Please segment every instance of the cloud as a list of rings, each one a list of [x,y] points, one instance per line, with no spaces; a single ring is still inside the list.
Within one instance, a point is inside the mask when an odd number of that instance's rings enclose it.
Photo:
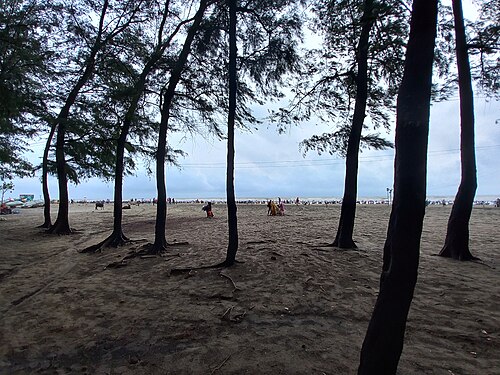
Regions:
[[[252,133],[237,131],[235,137],[235,187],[237,198],[254,197],[329,197],[342,198],[344,186],[345,161],[337,156],[320,155],[310,151],[304,158],[298,148],[299,142],[313,134],[319,134],[329,130],[327,125],[306,124],[292,127],[284,134],[279,135],[271,125],[265,124]],[[213,138],[198,136],[189,139],[182,135],[175,134],[168,138],[174,148],[181,148],[189,154],[180,161],[182,168],[167,166],[167,191],[169,196],[180,198],[225,198],[227,143]],[[454,100],[435,104],[431,108],[429,142],[427,192],[429,196],[454,196],[460,182],[459,101]],[[475,102],[476,124],[476,149],[478,180],[477,195],[500,195],[498,172],[498,161],[500,157],[500,123],[495,123],[500,117],[500,102],[488,101],[478,97]],[[377,151],[365,150],[360,155],[358,186],[358,197],[385,197],[387,187],[392,187],[394,150]],[[126,177],[124,183],[124,199],[156,197],[155,176],[148,176],[142,168],[135,176]],[[113,199],[113,184],[94,179],[90,179],[77,186],[70,185],[70,199]],[[12,196],[16,197],[20,194],[35,194],[36,198],[42,194],[39,178],[14,180],[15,190]],[[58,195],[56,178],[50,178],[51,196],[56,199]],[[385,137],[392,140],[394,136],[392,132]],[[33,157],[39,158],[36,151]]]

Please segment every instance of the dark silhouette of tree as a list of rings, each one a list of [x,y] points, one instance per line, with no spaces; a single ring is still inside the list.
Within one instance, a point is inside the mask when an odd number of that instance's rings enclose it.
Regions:
[[[461,0],[452,0],[454,18],[459,91],[460,101],[460,121],[461,134],[460,139],[461,161],[461,181],[454,202],[448,223],[445,244],[438,255],[464,261],[476,259],[469,250],[469,223],[472,211],[474,198],[477,186],[475,150],[474,139],[474,113],[472,80]]]
[[[228,0],[229,16],[228,35],[229,43],[228,88],[229,95],[228,118],[226,187],[228,216],[228,246],[225,260],[217,266],[230,267],[236,262],[238,245],[237,209],[234,184],[235,126],[238,116],[237,110],[239,101],[244,102],[246,97],[239,87],[246,87],[244,81],[238,77],[240,70],[243,76],[246,73],[262,94],[269,97],[279,97],[280,93],[276,85],[281,82],[283,75],[296,69],[297,58],[294,41],[299,33],[301,22],[296,16],[294,10],[286,7],[293,5],[294,1],[271,2],[258,0],[239,6],[237,0]],[[243,54],[239,59],[237,45],[238,37],[242,38]],[[241,21],[246,26],[238,29],[238,14],[242,14]],[[281,18],[275,15],[277,9],[281,9]]]
[[[48,62],[50,51],[44,37],[47,29],[52,26],[52,21],[48,15],[48,5],[35,0],[23,1],[14,0],[3,3],[0,8],[0,175],[10,180],[13,176],[28,176],[33,174],[33,166],[23,157],[28,145],[27,140],[37,134],[43,122],[43,117],[46,110],[44,90],[44,84],[48,76]]]
[[[202,71],[209,80],[209,85],[204,81],[194,81],[204,87],[203,93],[210,92],[206,102],[207,108],[218,107],[224,110],[228,120],[226,186],[228,211],[229,239],[225,260],[215,265],[203,266],[195,268],[211,268],[231,266],[235,263],[238,245],[237,210],[234,185],[234,157],[235,153],[234,144],[235,130],[236,126],[248,128],[248,124],[260,123],[252,114],[248,105],[249,101],[264,104],[266,99],[272,100],[283,96],[280,90],[281,85],[286,79],[286,74],[297,69],[298,61],[297,47],[301,32],[302,20],[293,0],[272,1],[266,0],[255,0],[244,3],[232,2],[219,2],[210,19],[201,32],[199,40],[195,46],[195,64],[188,73]],[[176,272],[185,272],[194,268],[183,268],[172,270]],[[219,135],[219,129],[215,126],[214,131]],[[214,60],[222,63],[214,64]],[[242,48],[237,48],[238,43]]]
[[[314,136],[301,142],[300,147],[306,152],[315,148],[321,155],[322,152],[337,153],[346,158],[346,171],[340,220],[332,246],[343,248],[356,248],[353,238],[356,208],[359,155],[361,147],[383,149],[393,146],[391,142],[385,140],[377,134],[363,134],[368,128],[389,127],[389,114],[393,111],[396,88],[402,75],[402,55],[405,47],[404,38],[407,33],[406,17],[408,10],[398,1],[382,2],[369,0],[359,1],[336,1],[320,0],[315,3],[314,11],[319,16],[314,26],[324,34],[324,50],[308,53],[313,57],[319,54],[320,59],[316,58],[305,64],[305,70],[300,76],[300,82],[296,87],[296,94],[289,107],[273,114],[278,121],[295,122],[316,118],[323,122],[332,122],[339,130]]]
[[[353,237],[356,207],[358,166],[359,162],[359,150],[366,109],[366,105],[368,97],[368,53],[370,32],[375,20],[375,15],[373,14],[374,0],[364,0],[364,10],[361,22],[362,27],[357,49],[357,55],[356,59],[357,71],[355,79],[356,83],[356,94],[355,105],[351,128],[349,133],[346,156],[346,171],[344,191],[338,229],[333,245],[342,248],[356,248]]]
[[[171,2],[167,1],[162,9],[157,11],[162,16],[159,22],[159,27],[156,36],[156,44],[148,56],[143,57],[144,63],[143,67],[138,76],[133,78],[133,84],[130,89],[126,88],[128,106],[126,109],[120,129],[120,133],[116,145],[116,158],[114,178],[113,223],[113,232],[105,239],[97,244],[88,247],[81,251],[85,253],[100,251],[106,247],[117,247],[122,245],[129,241],[123,232],[122,222],[123,214],[122,206],[123,198],[123,177],[125,170],[124,160],[127,143],[127,138],[134,124],[137,120],[137,112],[141,98],[144,97],[148,78],[158,67],[164,55],[166,49],[171,46],[172,40],[176,37],[183,26],[193,21],[194,18],[179,21],[176,15],[175,19],[176,25],[166,23],[171,22],[168,17],[173,17],[172,9],[169,8]],[[166,35],[170,27],[174,28],[169,35]],[[133,67],[127,67],[127,70],[133,70]],[[139,46],[134,46],[140,50]],[[147,48],[141,45],[142,48]]]
[[[171,106],[174,99],[176,87],[180,79],[190,53],[193,41],[198,31],[208,4],[207,0],[201,0],[193,22],[190,27],[186,37],[180,54],[176,61],[170,77],[168,85],[163,96],[163,101],[161,111],[161,117],[156,156],[156,172],[157,194],[158,199],[157,208],[155,230],[155,238],[154,243],[148,251],[150,253],[157,254],[166,250],[167,243],[165,234],[166,228],[167,201],[165,175],[165,167],[167,143],[167,136],[168,124],[170,117]]]
[[[56,130],[49,133],[56,135],[55,155],[56,157],[56,168],[58,180],[59,200],[59,206],[57,218],[54,224],[48,229],[48,233],[63,234],[70,234],[72,231],[69,222],[69,211],[67,163],[65,159],[65,146],[66,136],[70,120],[70,111],[82,89],[91,77],[95,69],[96,61],[98,55],[106,44],[123,31],[132,23],[137,21],[136,17],[140,9],[144,2],[142,1],[133,4],[127,3],[121,8],[118,7],[115,11],[122,12],[115,25],[106,23],[106,18],[109,8],[109,0],[104,0],[100,10],[99,22],[95,38],[90,45],[90,50],[87,57],[84,62],[82,72],[68,94],[58,115],[52,126]],[[76,23],[75,28],[75,32],[84,34],[87,32],[81,29],[80,25]],[[50,204],[50,199],[44,196],[46,206]],[[50,146],[52,140],[47,140],[46,149]],[[41,173],[49,173],[46,170]],[[47,182],[46,177],[42,181]],[[44,152],[45,156],[49,152]],[[42,165],[46,166],[47,162]]]
[[[396,150],[395,167],[394,200],[384,249],[383,266],[380,282],[380,290],[362,347],[358,374],[396,374],[399,359],[402,351],[407,317],[411,303],[417,278],[421,235],[425,210],[427,155],[432,74],[437,17],[437,0],[414,0],[403,79],[398,95],[395,146]]]
[[[234,140],[235,120],[237,100],[237,19],[237,0],[229,0],[229,63],[228,67],[229,85],[228,131],[227,148],[227,156],[226,187],[228,215],[228,231],[229,238],[226,259],[222,264],[224,266],[230,266],[234,264],[238,247],[237,209],[235,197],[234,182],[234,159],[235,149]]]
[[[480,5],[479,14],[479,18],[474,24],[470,25],[474,33],[467,46],[470,59],[472,79],[478,82],[481,88],[488,96],[492,96],[498,99],[500,92],[500,79],[499,75],[500,69],[500,60],[499,56],[500,48],[500,14],[498,10],[500,5],[498,0],[484,0],[477,4]]]

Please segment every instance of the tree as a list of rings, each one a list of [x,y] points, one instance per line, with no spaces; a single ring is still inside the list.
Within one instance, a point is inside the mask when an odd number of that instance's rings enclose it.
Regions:
[[[69,210],[67,164],[65,158],[65,145],[70,117],[70,111],[82,89],[90,79],[94,72],[97,56],[111,40],[129,27],[131,23],[138,22],[138,15],[140,8],[144,5],[144,1],[134,2],[127,2],[122,5],[110,6],[110,0],[104,0],[102,6],[97,6],[99,13],[99,20],[94,39],[90,36],[94,30],[92,25],[86,25],[90,30],[84,30],[78,21],[73,25],[75,33],[79,35],[84,35],[90,48],[82,66],[82,72],[72,86],[56,119],[51,126],[56,129],[56,142],[55,151],[59,193],[59,208],[56,222],[48,229],[48,233],[63,234],[68,234],[72,232],[69,223]],[[109,9],[117,13],[117,18],[106,22],[106,17]],[[89,7],[84,9],[88,12],[93,8],[89,3]],[[52,141],[47,139],[46,150]],[[70,14],[74,14],[75,10],[71,7]],[[48,205],[47,200],[45,196],[45,204]],[[49,153],[44,151],[44,155]]]
[[[152,42],[148,40],[144,40],[142,48],[135,47],[139,52],[144,62],[142,69],[131,78],[131,85],[119,89],[126,97],[121,99],[125,101],[124,114],[119,117],[123,119],[120,129],[120,133],[116,145],[116,159],[114,177],[113,233],[105,239],[97,244],[86,248],[81,252],[93,252],[100,251],[106,247],[115,247],[125,244],[129,239],[123,234],[122,221],[123,213],[122,209],[124,164],[125,152],[128,145],[129,151],[132,146],[126,141],[129,134],[134,128],[141,127],[143,135],[147,135],[144,124],[137,123],[139,119],[137,114],[140,104],[140,100],[144,97],[149,77],[157,68],[164,56],[165,50],[172,45],[172,41],[186,24],[192,22],[194,18],[182,19],[179,14],[174,16],[170,1],[166,1],[162,9],[157,9],[161,17],[156,35],[156,41]],[[145,55],[141,50],[147,50],[148,43],[155,44],[150,53]],[[126,61],[118,62],[128,67],[124,71],[134,71],[134,66],[128,66]],[[154,13],[151,17],[152,23],[151,27],[155,24]],[[169,17],[179,21],[176,23],[170,20]]]
[[[380,283],[380,290],[362,347],[358,374],[396,374],[398,363],[402,350],[408,312],[410,307],[417,278],[421,235],[425,210],[426,186],[427,152],[432,75],[437,16],[437,0],[414,0],[410,28],[410,33],[406,55],[403,78],[398,95],[395,146],[396,150],[395,169],[394,198],[384,250],[383,265]]]
[[[356,63],[357,67],[357,73],[355,78],[356,84],[356,97],[351,129],[349,133],[346,157],[346,171],[344,193],[339,224],[336,236],[333,245],[342,248],[357,248],[352,238],[354,226],[356,206],[359,147],[361,139],[361,134],[365,116],[366,104],[368,97],[368,53],[370,32],[375,20],[373,0],[364,0],[364,10],[361,22],[362,27],[357,49]]]
[[[454,202],[448,223],[445,243],[439,255],[445,257],[450,257],[457,260],[471,260],[476,259],[469,251],[469,222],[472,211],[474,198],[477,186],[475,151],[474,140],[474,114],[472,80],[468,52],[462,6],[461,0],[452,0],[455,28],[456,50],[459,83],[461,130],[460,144],[461,156],[461,181]]]
[[[356,248],[353,238],[356,207],[358,166],[360,147],[383,149],[393,146],[391,142],[385,140],[377,134],[362,134],[370,127],[377,128],[381,126],[388,128],[389,116],[392,111],[396,88],[402,74],[402,56],[405,46],[403,39],[407,29],[405,23],[407,11],[402,3],[397,1],[381,2],[371,0],[359,1],[333,1],[325,0],[315,2],[314,8],[317,19],[313,26],[324,35],[324,49],[320,51],[310,50],[309,55],[315,58],[305,66],[305,71],[299,76],[301,80],[295,89],[296,94],[288,108],[281,108],[274,116],[278,121],[297,122],[305,120],[318,119],[323,122],[331,122],[338,130],[320,135],[315,135],[303,141],[300,146],[306,152],[312,149],[322,152],[337,153],[346,158],[346,172],[340,220],[332,246],[344,248]]]
[[[2,191],[1,198],[1,204],[3,204],[4,200],[4,196],[7,191],[13,192],[11,191],[14,189],[14,185],[11,180],[7,182],[7,181],[2,180],[1,191]]]
[[[28,145],[26,141],[37,133],[40,126],[40,122],[45,110],[43,88],[47,75],[47,65],[50,52],[44,39],[45,30],[51,27],[52,21],[47,15],[47,5],[35,0],[14,0],[10,1],[0,1],[0,174],[12,179],[13,175],[24,176],[33,175],[33,166],[23,157]]]
[[[234,264],[238,247],[237,210],[234,186],[234,156],[235,152],[234,141],[235,119],[237,98],[237,36],[236,32],[237,28],[237,0],[229,0],[229,62],[228,69],[229,83],[228,81],[229,97],[228,126],[226,178],[226,187],[228,214],[228,230],[229,238],[226,259],[222,264],[224,266],[230,266]]]
[[[175,94],[176,87],[180,79],[191,50],[192,43],[198,31],[208,4],[207,0],[201,0],[198,9],[184,41],[182,49],[176,61],[171,73],[169,83],[164,92],[161,113],[160,128],[158,138],[158,145],[156,155],[156,173],[157,195],[158,200],[155,227],[155,238],[153,246],[149,250],[150,253],[157,254],[166,250],[167,243],[165,234],[166,226],[167,202],[165,176],[165,167],[167,143],[167,133],[171,107]]]

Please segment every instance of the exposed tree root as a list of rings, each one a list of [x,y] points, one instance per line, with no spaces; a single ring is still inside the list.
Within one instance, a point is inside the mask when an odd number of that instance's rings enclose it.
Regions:
[[[49,229],[52,225],[51,221],[47,221],[42,224],[36,227],[37,228]]]
[[[74,229],[70,228],[69,224],[66,223],[60,224],[56,221],[51,227],[47,229],[46,233],[48,234],[67,235],[72,234],[76,231]]]
[[[336,247],[340,249],[357,249],[357,246],[353,240],[351,240],[343,242],[336,240],[333,243],[328,245],[328,247]]]
[[[225,268],[229,267],[233,265],[234,264],[229,262],[225,261],[214,265],[210,265],[193,267],[181,268],[174,268],[170,270],[170,275],[177,275],[185,273],[189,273],[190,271],[197,270],[208,269]],[[234,263],[243,263],[245,262],[235,260]]]
[[[124,245],[128,243],[133,242],[121,232],[117,233],[114,232],[104,240],[99,243],[85,248],[79,251],[81,253],[100,253],[103,249],[111,247],[116,248]]]
[[[481,259],[476,257],[472,255],[467,247],[454,247],[450,245],[445,245],[438,255],[439,256],[447,258],[451,258],[455,260],[464,261],[481,261]]]
[[[125,266],[128,264],[127,260],[135,258],[140,258],[145,259],[158,257],[177,256],[181,256],[178,254],[169,254],[166,247],[182,246],[189,245],[189,242],[185,241],[181,242],[166,243],[166,246],[155,246],[155,244],[148,243],[140,247],[138,251],[133,250],[131,251],[119,261],[108,264],[104,269],[111,268],[120,268]],[[128,240],[129,243],[136,242],[132,240]]]

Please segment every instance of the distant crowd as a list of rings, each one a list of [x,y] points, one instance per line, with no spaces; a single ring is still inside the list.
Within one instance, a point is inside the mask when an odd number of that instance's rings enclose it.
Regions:
[[[271,199],[251,199],[237,200],[236,204],[259,204],[268,206],[268,216],[284,215],[285,205],[319,205],[342,204],[342,199],[317,199],[311,198],[301,199],[298,197],[294,199],[282,199],[278,196],[277,202]],[[167,197],[167,204],[176,204],[180,203],[187,204],[191,203],[202,204],[212,203],[226,204],[226,201],[222,199],[209,200],[197,199],[183,199],[177,200],[171,197]],[[130,205],[151,204],[156,205],[158,201],[157,198],[146,199],[142,198],[136,199],[132,198],[123,202],[125,208]],[[71,199],[70,204],[88,204],[86,203],[97,204],[95,208],[103,208],[104,204],[110,204],[114,202],[110,199],[102,200],[77,200]],[[357,204],[361,204],[376,205],[383,204],[387,205],[391,203],[386,199],[364,199],[356,201]],[[500,197],[495,200],[489,201],[477,200],[473,201],[475,206],[489,206],[500,207]],[[426,205],[440,205],[442,206],[453,205],[453,200],[449,199],[439,199],[435,200],[426,200]],[[53,200],[52,203],[58,203],[58,200]]]

